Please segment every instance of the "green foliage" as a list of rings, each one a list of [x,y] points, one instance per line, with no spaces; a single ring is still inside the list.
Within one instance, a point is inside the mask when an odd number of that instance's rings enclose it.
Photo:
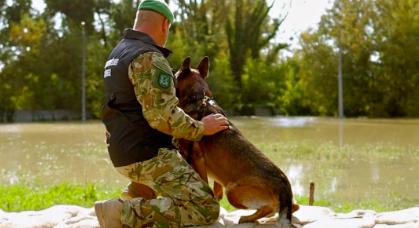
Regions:
[[[80,4],[73,5],[74,1],[68,4],[64,1],[46,1],[47,8],[42,15],[35,15],[33,11],[28,11],[20,16],[18,20],[12,20],[6,17],[8,26],[1,30],[2,34],[8,34],[0,38],[4,41],[3,50],[0,61],[4,66],[0,71],[3,87],[1,99],[4,106],[0,107],[0,120],[10,120],[10,114],[15,110],[57,109],[78,110],[80,106],[81,42],[81,21],[85,21],[88,37],[88,71],[87,87],[88,93],[88,107],[93,115],[97,117],[100,109],[102,89],[101,81],[103,68],[98,62],[104,63],[109,50],[102,48],[106,44],[102,33],[94,30],[93,23],[94,13],[105,13],[109,6],[105,1],[84,1]],[[61,28],[57,27],[55,16],[62,17]],[[8,8],[25,8],[17,3]],[[85,11],[73,10],[77,6],[82,7]],[[93,46],[95,50],[90,51]],[[102,39],[102,42],[96,42]]]
[[[270,40],[274,38],[280,24],[278,20],[271,22],[268,14],[272,6],[268,6],[266,2],[262,0],[256,1],[234,1],[233,8],[234,6],[233,16],[227,19],[225,26],[226,36],[228,42],[230,66],[233,76],[235,89],[239,91],[243,88],[243,73],[248,56],[254,59],[259,58],[262,49],[268,47]],[[280,49],[273,48],[277,54]],[[281,47],[283,45],[277,44]]]
[[[221,42],[225,37],[223,30],[223,25],[226,19],[229,7],[228,1],[220,0],[201,1],[191,0],[177,0],[176,3],[178,7],[178,11],[174,13],[181,19],[173,26],[175,27],[171,30],[183,41],[183,49],[186,55],[181,56],[184,58],[189,55],[195,58],[191,59],[201,58],[205,55],[212,59],[216,57],[223,47],[223,42]],[[176,52],[179,50],[173,48]]]
[[[336,115],[337,99],[337,66],[338,52],[341,51],[343,62],[343,75],[345,114],[349,116],[378,116],[382,117],[407,116],[418,116],[418,105],[411,100],[417,98],[417,90],[412,88],[419,83],[417,65],[419,64],[417,56],[419,51],[415,42],[417,42],[419,21],[415,12],[419,7],[416,1],[392,1],[388,0],[376,1],[363,1],[337,0],[334,5],[322,18],[318,30],[301,34],[301,43],[302,47],[297,53],[301,66],[301,78],[304,84],[304,89],[312,100],[310,106],[314,114],[329,115]]]
[[[279,65],[270,64],[261,59],[251,59],[249,58],[245,66],[242,78],[243,82],[243,88],[240,102],[236,108],[242,112],[249,114],[254,114],[256,108],[269,108],[273,114],[276,105],[275,102],[285,84],[284,79],[284,75],[282,73]]]
[[[227,53],[221,52],[218,57],[211,61],[211,68],[209,76],[207,80],[211,89],[212,89],[213,95],[220,106],[226,109],[233,107],[234,102],[236,99],[236,95],[233,91],[232,73],[231,72],[229,66],[228,58],[226,57]]]
[[[336,0],[332,8],[323,15],[318,28],[301,33],[300,46],[291,57],[281,59],[278,53],[288,45],[277,42],[277,32],[284,18],[270,18],[269,13],[271,7],[266,0],[250,1],[196,0],[177,0],[170,2],[176,5],[176,21],[172,26],[167,46],[175,51],[169,60],[175,71],[186,56],[191,56],[195,66],[203,56],[210,56],[211,63],[209,83],[214,92],[214,97],[225,109],[235,110],[237,114],[254,114],[256,108],[268,108],[273,113],[288,115],[337,115],[337,83],[338,53],[342,52],[343,66],[343,92],[346,116],[369,116],[376,117],[419,116],[419,91],[415,87],[419,84],[417,39],[419,30],[418,5],[417,0],[395,1],[390,0],[364,1]],[[99,117],[103,96],[102,82],[103,66],[111,49],[120,39],[124,29],[132,26],[140,0],[91,0],[85,1],[45,0],[46,8],[42,13],[31,9],[32,1],[17,0],[9,2],[0,0],[0,122],[11,121],[16,110],[61,109],[76,111],[80,110],[81,82],[81,21],[86,22],[87,45],[87,108],[93,118]],[[286,15],[285,11],[277,15]]]
[[[0,186],[0,193],[2,197],[0,200],[0,206],[1,210],[10,211],[39,210],[47,208],[57,204],[69,204],[78,205],[86,207],[92,207],[95,201],[100,200],[119,197],[120,192],[117,190],[109,190],[90,184],[83,185],[77,184],[62,183],[54,186],[28,186],[23,184],[19,184],[8,186]]]
[[[167,45],[171,50],[177,50],[174,52],[169,57],[169,62],[170,62],[173,69],[174,70],[178,70],[184,59],[189,56],[192,58],[192,66],[195,67],[199,62],[204,55],[202,49],[198,47],[197,48],[198,44],[196,42],[195,44],[190,46],[186,44],[187,37],[186,39],[181,32],[175,32],[174,33],[171,37]]]
[[[132,27],[134,20],[136,12],[137,7],[140,1],[141,0],[121,0],[120,2],[112,5],[110,12],[108,16],[112,19],[108,22],[113,25],[112,28],[112,38],[116,40],[115,41],[119,40],[121,36],[124,29],[127,28]]]
[[[326,45],[321,39],[318,34],[303,33],[301,36],[302,49],[293,58],[299,63],[299,73],[298,71],[299,82],[304,92],[303,97],[305,104],[311,108],[311,114],[320,115],[331,115],[335,114],[337,103],[337,82],[336,78],[337,72],[337,55],[333,52],[333,48]]]
[[[104,91],[103,86],[103,64],[97,64],[100,63],[105,63],[107,59],[109,50],[103,47],[103,45],[97,42],[92,42],[95,40],[100,39],[100,34],[96,34],[89,37],[89,41],[87,47],[87,54],[89,57],[87,60],[87,75],[86,79],[87,81],[86,86],[87,84],[86,92],[87,96],[88,110],[92,115],[92,116],[97,118],[100,117],[100,113],[102,108],[103,102],[103,95]]]
[[[300,67],[298,60],[294,58],[289,58],[288,60],[283,62],[279,67],[278,74],[282,75],[282,87],[278,88],[278,94],[276,97],[275,103],[280,110],[280,113],[286,115],[308,115],[314,113],[309,104],[311,100],[308,96],[308,91],[304,91],[304,80],[301,80]]]
[[[382,86],[381,92],[383,96],[380,103],[383,107],[378,106],[387,116],[417,116],[419,113],[417,102],[418,94],[416,87],[419,82],[419,73],[418,69],[419,61],[417,57],[419,54],[419,48],[417,44],[419,35],[419,17],[418,15],[419,5],[418,1],[413,0],[401,1],[379,0],[376,4],[377,11],[373,13],[375,19],[373,25],[374,30],[373,43],[375,46],[375,51],[378,53],[379,57],[375,71],[378,76],[378,82]]]

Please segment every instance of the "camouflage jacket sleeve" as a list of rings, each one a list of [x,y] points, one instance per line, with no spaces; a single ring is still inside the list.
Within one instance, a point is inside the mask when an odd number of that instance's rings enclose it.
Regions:
[[[152,127],[164,133],[171,135],[176,138],[183,138],[188,140],[197,141],[201,139],[203,135],[203,126],[202,122],[193,119],[177,106],[178,102],[174,85],[174,77],[168,62],[160,53],[152,52],[147,52],[137,57],[129,66],[129,78],[133,85],[137,99],[141,105],[144,117]]]

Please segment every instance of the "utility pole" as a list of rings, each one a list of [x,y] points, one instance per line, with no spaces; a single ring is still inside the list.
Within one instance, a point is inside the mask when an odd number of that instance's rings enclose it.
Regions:
[[[340,46],[339,49],[339,53],[338,73],[338,106],[339,118],[342,119],[344,118],[344,112],[343,95],[343,91],[342,72],[342,52]]]
[[[85,22],[83,21],[81,22],[82,30],[82,56],[81,75],[81,119],[82,121],[86,121],[86,65],[86,53],[85,46],[86,40],[85,35],[86,37],[85,30]]]

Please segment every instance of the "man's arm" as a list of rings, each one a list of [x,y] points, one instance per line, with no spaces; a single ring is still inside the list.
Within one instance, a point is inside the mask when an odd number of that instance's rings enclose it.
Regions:
[[[129,68],[129,77],[133,85],[137,99],[141,105],[144,117],[152,127],[160,131],[178,138],[183,138],[188,140],[197,141],[201,139],[204,133],[204,126],[202,122],[194,120],[181,109],[177,107],[178,103],[171,69],[167,61],[161,54],[154,52],[148,52],[137,57],[131,64]]]

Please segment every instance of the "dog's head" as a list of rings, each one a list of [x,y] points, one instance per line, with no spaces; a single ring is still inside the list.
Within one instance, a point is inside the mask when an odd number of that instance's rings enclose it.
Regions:
[[[179,100],[179,107],[184,108],[188,105],[203,99],[206,97],[212,97],[212,93],[205,79],[208,75],[209,65],[209,61],[208,57],[204,57],[201,61],[196,69],[191,68],[191,58],[187,57],[183,62],[181,68],[175,73],[176,81],[176,94]]]

